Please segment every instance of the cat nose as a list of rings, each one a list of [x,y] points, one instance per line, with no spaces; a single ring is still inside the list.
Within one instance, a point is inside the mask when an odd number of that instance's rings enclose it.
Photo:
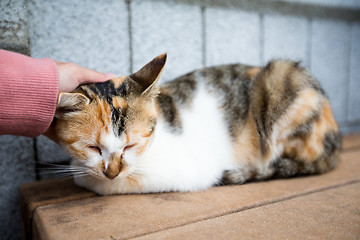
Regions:
[[[109,163],[107,168],[104,172],[105,176],[110,179],[113,179],[118,176],[121,171],[123,165],[122,162],[122,156],[118,154],[112,153],[109,158]]]

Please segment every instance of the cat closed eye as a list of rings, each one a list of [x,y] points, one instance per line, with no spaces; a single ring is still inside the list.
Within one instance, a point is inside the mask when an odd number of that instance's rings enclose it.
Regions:
[[[102,155],[102,152],[100,148],[96,146],[88,146],[88,148],[96,152],[100,155]]]
[[[132,144],[125,147],[124,150],[125,151],[130,149],[137,145],[136,143],[134,144]]]

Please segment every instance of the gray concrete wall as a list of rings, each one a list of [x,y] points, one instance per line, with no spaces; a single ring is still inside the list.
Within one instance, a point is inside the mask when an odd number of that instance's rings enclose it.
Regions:
[[[238,62],[261,65],[273,58],[288,58],[302,61],[303,65],[309,68],[327,91],[337,119],[344,133],[360,131],[360,96],[358,92],[360,85],[360,2],[355,0],[342,1],[338,0],[327,1],[321,0],[246,0],[242,1],[230,0],[223,1],[207,0],[192,1],[188,0],[108,0],[104,1],[86,0],[79,1],[69,0],[56,1],[32,0],[0,0],[0,48],[16,51],[38,58],[49,57],[61,61],[70,61],[100,71],[124,75],[137,69],[154,57],[164,52],[168,52],[168,61],[160,81],[165,81],[195,69],[213,65]],[[42,136],[35,139],[9,136],[0,136],[1,178],[3,183],[0,188],[0,235],[2,239],[18,239],[20,230],[17,190],[20,184],[41,178],[42,170],[38,167],[41,162],[66,162],[70,158],[56,145]]]

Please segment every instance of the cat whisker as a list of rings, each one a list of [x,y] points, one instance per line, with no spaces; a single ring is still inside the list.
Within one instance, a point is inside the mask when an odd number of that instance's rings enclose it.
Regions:
[[[81,177],[92,176],[97,178],[101,178],[102,176],[98,173],[87,167],[82,166],[68,165],[64,165],[49,163],[39,163],[44,167],[38,167],[44,171],[41,174],[42,177],[63,178],[76,178]]]
[[[134,168],[134,169],[139,170],[144,170],[153,169],[154,167],[155,166],[147,165],[149,166],[141,165],[136,165]]]
[[[137,172],[135,171],[130,173],[129,172],[128,177],[129,177],[134,180],[136,180],[136,178],[143,176],[143,173],[141,172]]]
[[[71,174],[60,174],[62,175],[56,174],[42,174],[40,175],[44,178],[51,178],[49,177],[54,178],[71,178],[75,175]]]
[[[136,180],[136,178],[130,175],[128,175],[128,178],[133,179],[131,180]]]
[[[43,165],[38,167],[40,168],[38,169],[53,169],[58,170],[56,169],[70,170],[74,169],[79,170],[87,169],[84,167],[69,165],[64,165],[48,163],[41,163],[38,165]]]
[[[135,167],[150,167],[155,165],[153,164],[149,164],[139,163],[135,165],[137,166]]]
[[[61,170],[57,169],[46,169],[43,171],[54,173],[62,173],[62,172],[66,173],[70,172],[68,173],[84,172],[83,170],[67,169],[59,169]]]
[[[86,173],[90,176],[94,177],[98,179],[103,179],[103,175],[100,173],[90,169],[87,169]]]
[[[140,175],[133,174],[131,173],[126,176],[130,178],[133,180],[137,180],[136,177]]]
[[[130,172],[132,173],[141,172],[139,173],[144,172],[142,171],[146,169],[144,168],[142,169],[137,167],[136,168],[132,168]]]
[[[91,176],[89,174],[85,173],[84,174],[74,175],[72,176],[75,178],[82,177]]]

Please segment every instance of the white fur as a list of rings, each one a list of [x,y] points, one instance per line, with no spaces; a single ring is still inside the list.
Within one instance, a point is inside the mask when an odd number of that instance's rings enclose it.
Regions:
[[[124,147],[125,149],[126,143],[126,138],[123,134],[119,137],[115,136],[115,134],[112,128],[108,128],[110,129],[107,135],[106,135],[100,140],[103,144],[104,146],[102,150],[103,158],[105,161],[105,169],[107,169],[108,168],[110,155],[113,153],[117,153],[122,154]]]
[[[224,171],[233,168],[234,158],[232,147],[227,128],[223,118],[224,114],[220,112],[219,102],[202,87],[200,87],[190,107],[181,110],[182,133],[171,133],[169,127],[163,120],[159,118],[153,136],[153,140],[142,156],[135,160],[134,154],[130,151],[125,156],[126,161],[130,162],[127,172],[123,172],[113,180],[84,177],[76,178],[76,182],[101,194],[107,194],[141,192],[184,191],[193,191],[205,189],[219,182]],[[139,186],[128,184],[126,177],[133,172],[137,172],[133,174],[141,181]]]
[[[217,101],[201,88],[195,99],[191,109],[181,112],[183,132],[180,134],[170,134],[165,123],[161,120],[158,125],[154,141],[139,164],[152,164],[147,170],[145,175],[143,184],[146,191],[188,191],[199,190],[207,188],[218,182],[221,177],[224,170],[232,167],[233,159],[231,144],[223,118],[217,107]]]

